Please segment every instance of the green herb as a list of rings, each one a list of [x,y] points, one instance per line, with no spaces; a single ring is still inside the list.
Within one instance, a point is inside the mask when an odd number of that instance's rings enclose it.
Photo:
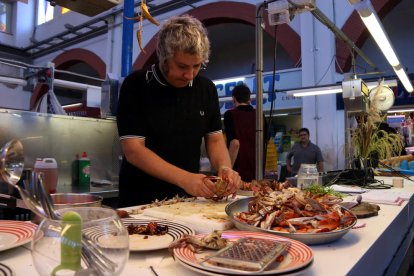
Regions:
[[[343,196],[341,193],[337,192],[333,189],[330,187],[326,187],[318,184],[314,184],[304,189],[307,191],[312,194],[316,195],[320,195],[322,196],[327,194],[339,197],[340,198],[344,197]]]

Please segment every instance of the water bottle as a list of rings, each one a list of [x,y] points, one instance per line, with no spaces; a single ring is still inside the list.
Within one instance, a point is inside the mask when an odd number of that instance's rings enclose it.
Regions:
[[[319,179],[319,174],[317,170],[316,164],[301,164],[300,168],[298,172],[297,181],[297,187],[302,190],[307,188],[312,185],[317,184]]]

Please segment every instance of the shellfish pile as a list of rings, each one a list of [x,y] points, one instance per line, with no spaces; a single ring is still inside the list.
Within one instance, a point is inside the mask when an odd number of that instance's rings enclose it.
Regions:
[[[265,229],[284,232],[295,233],[312,233],[327,232],[346,228],[355,222],[356,218],[351,212],[339,205],[343,198],[328,194],[313,194],[308,191],[303,191],[299,189],[290,187],[288,188],[282,185],[277,189],[272,189],[264,185],[258,190],[254,192],[254,198],[249,203],[247,212],[234,213],[234,218],[241,222]]]

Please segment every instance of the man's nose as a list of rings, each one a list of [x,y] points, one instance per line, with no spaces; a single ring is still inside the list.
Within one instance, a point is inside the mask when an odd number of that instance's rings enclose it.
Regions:
[[[186,70],[185,69],[184,76],[185,78],[189,80],[193,80],[195,77],[197,73],[197,70],[193,69],[195,68],[191,68]]]

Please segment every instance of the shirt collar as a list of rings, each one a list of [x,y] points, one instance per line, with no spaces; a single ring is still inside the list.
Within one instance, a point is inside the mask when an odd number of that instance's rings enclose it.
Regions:
[[[149,82],[153,79],[155,79],[160,85],[165,86],[169,86],[168,82],[167,81],[161,71],[158,64],[153,64],[151,67],[151,69],[148,69],[146,73],[146,81]],[[188,86],[191,87],[192,87],[193,83],[193,81],[191,81]]]
[[[146,79],[147,83],[148,83],[155,79],[160,85],[164,86],[168,86],[168,83],[163,76],[160,69],[159,69],[158,65],[154,64],[149,68],[151,69],[147,69],[146,74]]]

